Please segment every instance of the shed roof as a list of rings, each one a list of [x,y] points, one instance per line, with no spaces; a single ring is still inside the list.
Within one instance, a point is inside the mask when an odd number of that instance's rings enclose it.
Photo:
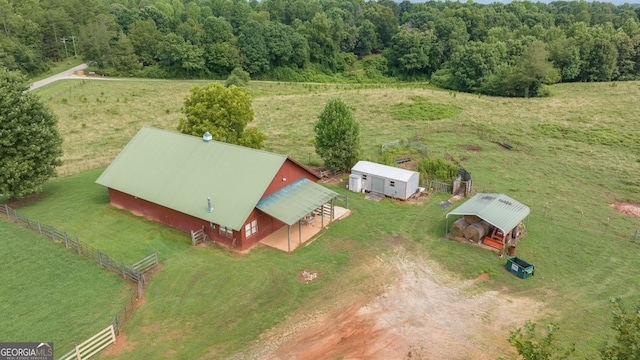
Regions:
[[[337,193],[311,181],[305,178],[302,178],[260,200],[256,207],[261,210],[270,215],[289,225],[294,224],[306,215],[310,213],[333,198],[337,196]]]
[[[287,158],[283,155],[263,151],[215,141],[204,142],[202,138],[145,126],[138,132],[97,180],[97,183],[204,220],[239,230],[264,193],[274,177]],[[210,197],[214,211],[208,212],[207,197]]]
[[[410,181],[408,180],[418,172],[405,169],[390,166],[367,161],[359,161],[353,166],[352,170],[366,174],[375,175],[391,179],[402,181]]]
[[[511,230],[529,215],[530,211],[529,207],[504,194],[483,193],[479,193],[474,196],[446,215],[447,219],[451,215],[475,215],[495,226],[501,229],[504,234]]]

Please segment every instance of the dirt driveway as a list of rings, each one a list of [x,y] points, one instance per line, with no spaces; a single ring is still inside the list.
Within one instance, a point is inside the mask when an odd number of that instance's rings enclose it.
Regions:
[[[542,305],[527,299],[515,299],[501,292],[481,290],[478,284],[482,278],[470,281],[463,281],[453,278],[434,263],[414,257],[401,248],[392,255],[376,259],[376,263],[368,265],[378,267],[383,274],[386,269],[394,269],[397,276],[385,286],[383,293],[375,297],[340,305],[337,309],[320,314],[315,314],[302,321],[299,317],[263,336],[259,344],[242,354],[241,358],[264,359],[496,359],[500,356],[515,357],[515,352],[506,340],[510,330],[521,327],[527,319],[535,320],[543,310]]]

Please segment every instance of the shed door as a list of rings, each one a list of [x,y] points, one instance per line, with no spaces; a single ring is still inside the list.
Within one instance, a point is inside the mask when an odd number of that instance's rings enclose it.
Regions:
[[[381,193],[383,194],[384,192],[384,180],[383,178],[373,177],[372,175],[372,186],[371,191]]]

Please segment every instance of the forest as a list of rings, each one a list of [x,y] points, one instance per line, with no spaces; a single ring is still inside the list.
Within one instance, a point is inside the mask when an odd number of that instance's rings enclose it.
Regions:
[[[525,1],[485,4],[445,1],[411,2],[343,0],[0,0],[2,31],[0,38],[0,64],[10,70],[19,70],[30,77],[46,71],[49,63],[74,56],[81,57],[103,75],[153,78],[224,79],[235,69],[243,69],[254,79],[286,81],[353,82],[426,81],[450,90],[513,97],[547,96],[549,92],[545,85],[563,82],[623,81],[640,78],[640,7],[627,4],[617,6],[607,2],[561,1],[546,3]]]

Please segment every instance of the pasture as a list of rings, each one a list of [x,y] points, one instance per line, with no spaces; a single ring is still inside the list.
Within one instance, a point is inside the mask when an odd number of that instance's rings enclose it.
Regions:
[[[130,298],[134,290],[130,283],[73,252],[65,247],[16,224],[0,219],[0,237],[3,249],[0,253],[0,277],[2,284],[0,294],[0,340],[5,341],[28,342],[53,341],[56,356],[73,349],[74,344],[79,344],[110,324],[116,315]]]
[[[320,161],[313,151],[312,125],[328,98],[339,96],[352,106],[361,125],[363,159],[377,160],[383,142],[396,139],[418,140],[427,146],[432,157],[453,156],[473,175],[475,191],[505,193],[530,207],[529,234],[519,246],[517,255],[536,265],[536,276],[523,281],[504,271],[505,260],[479,248],[443,239],[447,211],[436,206],[448,196],[433,193],[421,207],[391,202],[372,203],[337,186],[335,190],[349,196],[353,215],[331,227],[319,240],[289,256],[260,247],[243,256],[215,248],[189,248],[189,237],[107,206],[107,192],[92,182],[143,124],[174,130],[190,87],[204,82],[157,81],[147,80],[105,81],[76,80],[59,82],[37,91],[59,117],[65,155],[60,178],[52,180],[45,188],[45,197],[20,211],[62,228],[71,228],[76,236],[116,256],[131,254],[131,261],[156,250],[165,265],[148,286],[146,301],[125,331],[130,345],[116,357],[136,359],[143,354],[153,357],[175,354],[189,358],[225,358],[254,344],[265,331],[317,309],[330,309],[351,299],[377,295],[393,277],[368,271],[367,263],[399,246],[437,262],[443,270],[461,279],[473,279],[485,273],[490,277],[477,286],[502,293],[513,299],[530,299],[544,304],[535,319],[540,323],[554,322],[560,326],[559,338],[566,343],[576,343],[578,358],[596,357],[598,347],[611,334],[609,298],[620,295],[627,304],[639,304],[640,245],[632,241],[640,219],[617,211],[609,205],[619,201],[640,203],[640,105],[636,100],[640,91],[639,82],[558,84],[552,87],[552,97],[537,99],[510,99],[446,92],[423,85],[347,85],[253,82],[247,87],[253,96],[254,124],[267,135],[266,150],[287,154],[304,163],[317,165]],[[417,96],[432,103],[451,105],[461,110],[447,118],[432,120],[395,118],[391,110],[400,104],[411,104]],[[305,287],[294,281],[295,272],[306,267],[316,267],[324,273],[321,281]],[[497,144],[503,141],[515,147],[510,152]]]

